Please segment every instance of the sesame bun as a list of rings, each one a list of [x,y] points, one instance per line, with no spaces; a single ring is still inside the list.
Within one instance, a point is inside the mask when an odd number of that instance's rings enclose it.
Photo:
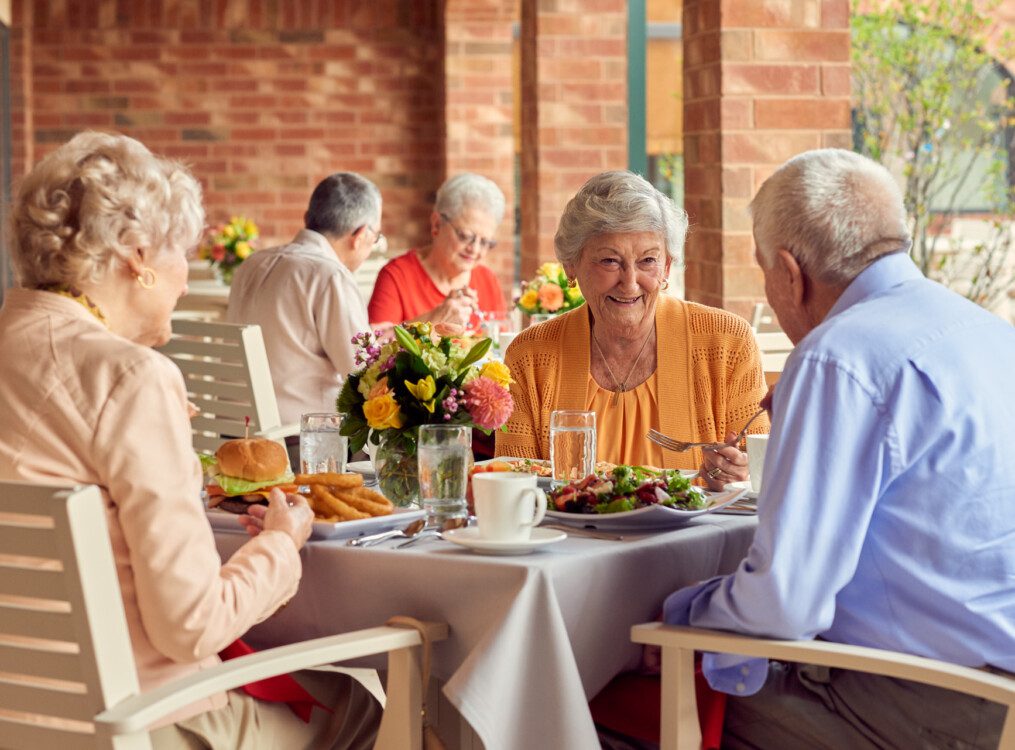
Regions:
[[[275,479],[286,473],[289,468],[289,460],[285,448],[277,442],[262,438],[228,440],[223,443],[215,454],[221,474],[254,482],[263,482]]]

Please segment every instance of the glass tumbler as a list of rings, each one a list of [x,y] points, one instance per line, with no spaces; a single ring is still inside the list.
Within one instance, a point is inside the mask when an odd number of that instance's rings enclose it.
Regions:
[[[582,479],[594,472],[596,463],[596,450],[597,440],[595,411],[557,410],[551,413],[549,432],[550,460],[553,486],[558,486]]]
[[[321,473],[325,472],[344,473],[346,469],[347,453],[347,439],[339,433],[342,415],[335,413],[308,413],[301,415],[300,426],[300,465],[302,473]]]
[[[420,501],[427,514],[428,524],[439,526],[451,518],[467,518],[466,495],[468,474],[472,464],[471,428],[460,425],[422,425],[419,429],[417,451]]]

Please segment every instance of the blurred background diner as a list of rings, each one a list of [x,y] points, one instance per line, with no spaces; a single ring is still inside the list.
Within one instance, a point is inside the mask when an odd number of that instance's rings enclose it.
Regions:
[[[8,290],[0,316],[0,411],[21,415],[17,429],[0,433],[0,479],[99,486],[103,494],[117,572],[141,689],[146,691],[216,663],[218,654],[293,597],[299,584],[302,567],[299,552],[309,536],[313,515],[305,500],[275,492],[270,505],[243,519],[254,536],[222,563],[201,501],[202,471],[192,447],[186,391],[180,370],[152,349],[170,338],[170,314],[187,287],[187,254],[198,242],[204,223],[200,184],[181,164],[154,156],[140,142],[124,136],[85,132],[47,156],[24,179],[13,210],[15,240],[12,251],[18,286]],[[184,708],[152,733],[154,747],[369,747],[379,713],[371,696],[345,677],[314,679],[313,690],[335,713],[317,709],[308,725],[282,705],[257,700],[243,690],[233,690]]]
[[[506,306],[499,279],[483,261],[497,246],[496,233],[505,213],[505,196],[493,181],[474,173],[463,173],[448,179],[438,190],[430,220],[431,243],[409,251],[387,263],[378,274],[369,304],[370,325],[381,328],[406,321],[427,321],[476,328],[484,318],[500,318],[505,314]]]
[[[568,277],[579,285],[587,304],[518,334],[505,356],[515,381],[511,388],[516,407],[503,432],[497,432],[497,455],[549,459],[550,414],[557,409],[592,411],[596,416],[598,458],[615,463],[702,470],[709,485],[716,489],[747,478],[747,459],[734,444],[715,451],[692,450],[681,453],[667,452],[645,439],[649,428],[694,441],[726,441],[753,417],[766,390],[758,348],[746,321],[726,311],[665,296],[671,264],[680,260],[687,229],[687,214],[646,180],[630,172],[613,171],[591,178],[566,205],[555,238],[555,252]],[[752,424],[751,431],[767,433],[768,421],[763,417]]]

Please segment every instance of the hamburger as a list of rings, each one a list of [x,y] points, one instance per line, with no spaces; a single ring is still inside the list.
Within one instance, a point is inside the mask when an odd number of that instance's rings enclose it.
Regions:
[[[213,459],[202,461],[212,481],[207,485],[208,506],[240,514],[245,513],[250,504],[266,504],[271,489],[277,487],[286,492],[296,492],[295,478],[290,468],[289,459],[285,448],[277,442],[263,438],[226,440],[217,450]]]

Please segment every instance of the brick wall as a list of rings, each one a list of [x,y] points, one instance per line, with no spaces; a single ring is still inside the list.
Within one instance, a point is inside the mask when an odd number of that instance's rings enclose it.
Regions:
[[[507,208],[497,236],[500,245],[484,260],[501,278],[506,295],[510,294],[515,272],[515,155],[513,134],[514,106],[512,71],[513,24],[518,20],[519,0],[447,0],[445,12],[445,82],[446,172],[448,176],[465,171],[475,172],[493,179],[505,194]]]
[[[751,222],[745,208],[761,183],[778,165],[799,152],[820,147],[850,147],[850,63],[849,0],[761,0],[720,4],[712,0],[684,0],[685,99],[685,201],[693,225],[687,248],[686,297],[750,316],[754,302],[764,300],[762,273],[754,261]]]
[[[583,182],[591,176],[607,169],[624,169],[627,165],[627,77],[626,42],[627,4],[622,0],[558,0],[552,3],[522,0],[522,278],[531,277],[540,262],[554,258],[553,238],[562,209]]]
[[[395,251],[426,241],[433,194],[444,177],[443,19],[440,4],[397,0],[373,0],[369,3],[275,2],[268,0],[194,0],[85,3],[62,0],[44,2],[14,1],[13,42],[15,180],[30,164],[83,128],[116,130],[140,139],[156,152],[185,159],[204,184],[210,224],[242,211],[260,224],[265,244],[287,240],[299,229],[311,190],[324,175],[341,170],[359,171],[377,183],[385,199],[384,229]]]

